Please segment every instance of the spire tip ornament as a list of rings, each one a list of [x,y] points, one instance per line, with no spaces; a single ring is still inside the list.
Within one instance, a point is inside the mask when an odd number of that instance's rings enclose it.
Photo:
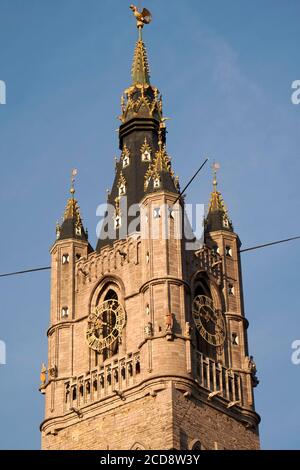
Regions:
[[[214,192],[218,191],[217,190],[217,172],[220,168],[220,164],[218,162],[214,162],[212,166],[213,174],[213,184]]]
[[[72,169],[71,176],[71,185],[70,192],[73,198],[74,198],[75,190],[74,184],[75,182],[75,178],[77,174],[77,169],[73,168],[75,169]]]
[[[130,8],[132,10],[137,22],[137,27],[139,31],[139,39],[141,39],[142,32],[142,28],[143,28],[145,24],[149,24],[152,20],[152,16],[150,12],[150,11],[145,8],[140,12],[136,6],[132,4],[131,3]]]
[[[228,230],[233,231],[233,226],[231,220],[229,219],[228,212],[220,191],[218,191],[217,186],[217,172],[220,168],[220,164],[216,162],[212,163],[213,177],[213,190],[211,194],[206,221],[206,227],[208,231],[224,230],[224,229]]]

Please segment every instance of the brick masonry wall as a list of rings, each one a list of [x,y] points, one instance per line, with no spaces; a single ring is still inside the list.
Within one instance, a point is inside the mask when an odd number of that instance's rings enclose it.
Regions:
[[[203,448],[208,450],[221,449],[259,449],[258,435],[233,418],[205,403],[183,395],[182,391],[176,390],[174,381],[168,381],[164,390],[158,391],[156,396],[145,396],[127,403],[122,401],[113,409],[109,411],[100,408],[91,418],[78,418],[75,424],[58,431],[57,435],[42,434],[42,449],[52,450],[57,449],[66,450],[70,449],[79,450],[89,449],[98,450],[125,450],[138,447],[146,449],[163,450],[174,448],[184,450],[191,449],[195,441],[200,441]]]
[[[219,411],[208,405],[193,398],[186,399],[180,391],[174,389],[173,394],[174,435],[174,447],[178,449],[191,449],[194,442],[200,441],[203,448],[207,450],[223,449],[230,450],[250,450],[259,449],[259,438],[256,432],[245,428],[245,426],[233,418]]]

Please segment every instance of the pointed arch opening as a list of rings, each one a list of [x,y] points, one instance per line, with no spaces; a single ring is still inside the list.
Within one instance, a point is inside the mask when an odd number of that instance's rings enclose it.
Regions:
[[[124,286],[121,279],[115,276],[104,276],[91,293],[89,311],[95,314],[94,322],[95,324],[98,342],[96,341],[97,348],[92,351],[92,363],[96,366],[103,366],[106,360],[111,358],[119,353],[122,341],[125,336],[126,316],[124,305]]]
[[[205,356],[209,357],[215,360],[217,359],[217,351],[215,346],[209,343],[209,341],[205,338],[205,334],[201,334],[198,328],[195,328],[196,342],[196,349],[200,352]],[[195,283],[193,298],[194,299],[199,296],[203,296],[213,302],[212,294],[207,281],[203,277],[198,277]],[[209,315],[209,311],[207,311],[207,318],[204,314],[201,319],[204,329],[209,335],[215,335],[215,324],[211,320]]]

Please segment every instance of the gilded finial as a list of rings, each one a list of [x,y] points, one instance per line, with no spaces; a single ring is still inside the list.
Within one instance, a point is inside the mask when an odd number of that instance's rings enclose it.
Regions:
[[[118,160],[117,156],[114,156],[115,171],[117,171],[118,165]]]
[[[149,24],[151,22],[152,18],[150,11],[145,8],[140,12],[139,11],[137,7],[131,3],[130,8],[132,10],[137,22],[137,26],[139,33],[139,40],[143,39],[142,38],[142,28],[143,28],[145,24]]]
[[[71,185],[70,192],[73,198],[74,198],[75,190],[74,184],[75,182],[75,178],[77,174],[77,169],[72,169],[71,176]]]
[[[216,162],[214,162],[212,166],[213,174],[213,184],[214,192],[217,192],[217,172],[220,168],[220,164]]]
[[[162,139],[162,126],[159,127],[158,136],[158,144],[159,150],[161,153],[162,149],[163,142]]]

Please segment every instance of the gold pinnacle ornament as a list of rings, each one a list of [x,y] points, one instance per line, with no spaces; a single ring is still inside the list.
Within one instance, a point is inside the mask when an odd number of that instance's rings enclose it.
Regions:
[[[137,21],[137,27],[139,31],[139,35],[141,36],[141,31],[145,24],[149,24],[152,20],[152,16],[150,12],[150,11],[145,8],[140,12],[139,11],[137,7],[131,3],[130,8],[132,10],[135,17]]]

